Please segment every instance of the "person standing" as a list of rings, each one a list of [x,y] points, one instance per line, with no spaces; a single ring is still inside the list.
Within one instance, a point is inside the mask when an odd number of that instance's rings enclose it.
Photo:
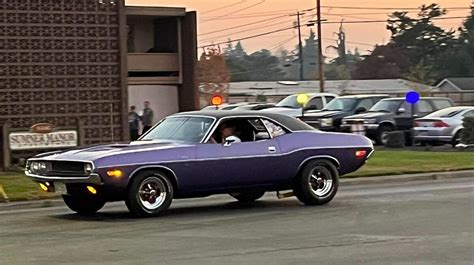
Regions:
[[[142,113],[141,119],[143,127],[142,135],[143,134],[144,134],[152,127],[153,123],[153,111],[149,106],[150,102],[149,101],[145,101],[144,104],[143,115]]]
[[[129,127],[130,133],[130,140],[133,141],[137,140],[139,136],[139,126],[140,116],[136,113],[135,108],[136,110],[135,106],[131,106],[130,109],[128,116]]]

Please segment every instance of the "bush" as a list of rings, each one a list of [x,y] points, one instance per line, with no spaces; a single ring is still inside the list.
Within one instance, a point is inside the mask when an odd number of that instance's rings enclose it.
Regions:
[[[463,120],[463,126],[464,128],[462,132],[461,141],[464,144],[474,144],[474,117],[465,117]]]

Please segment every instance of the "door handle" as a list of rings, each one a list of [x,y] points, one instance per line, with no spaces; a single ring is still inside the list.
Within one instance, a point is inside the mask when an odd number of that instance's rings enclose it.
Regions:
[[[276,151],[276,147],[274,146],[269,146],[268,148],[268,152],[271,153],[275,153]]]

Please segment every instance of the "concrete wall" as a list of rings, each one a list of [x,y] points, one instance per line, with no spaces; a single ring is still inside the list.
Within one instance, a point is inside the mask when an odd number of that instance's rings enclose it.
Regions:
[[[137,113],[141,114],[140,113],[143,109],[143,101],[150,101],[150,107],[154,113],[154,122],[157,122],[163,118],[171,114],[175,113],[179,111],[178,96],[178,90],[177,86],[169,85],[129,85],[128,89],[129,99],[129,106],[134,105],[136,106]]]

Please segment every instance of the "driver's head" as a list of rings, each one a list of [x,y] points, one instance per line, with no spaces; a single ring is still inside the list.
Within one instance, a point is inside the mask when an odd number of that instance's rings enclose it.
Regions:
[[[235,135],[236,131],[236,129],[235,125],[229,122],[225,122],[220,125],[220,131],[222,138],[225,138],[232,135]]]

